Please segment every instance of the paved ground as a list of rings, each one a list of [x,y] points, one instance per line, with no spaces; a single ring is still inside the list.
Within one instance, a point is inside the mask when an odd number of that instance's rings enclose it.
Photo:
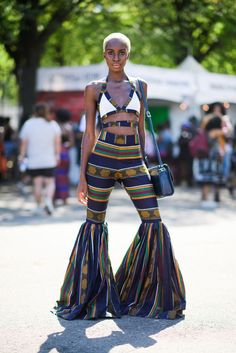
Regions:
[[[199,208],[199,191],[179,188],[174,196],[160,202],[162,216],[171,234],[173,246],[185,280],[187,295],[187,307],[185,319],[173,321],[126,317],[115,320],[82,321],[78,320],[70,322],[60,320],[49,312],[58,296],[68,259],[80,225],[85,215],[85,211],[72,196],[67,207],[58,207],[53,217],[32,215],[32,198],[19,196],[14,187],[0,187],[0,276],[1,280],[0,303],[0,353],[94,353],[142,352],[175,353],[236,353],[236,282],[236,259],[235,255],[236,241],[236,233],[235,201],[230,200],[227,193],[223,192],[221,205],[214,211],[205,211]],[[112,195],[108,216],[110,240],[110,255],[115,272],[138,227],[139,220],[128,198],[122,190],[115,190]]]

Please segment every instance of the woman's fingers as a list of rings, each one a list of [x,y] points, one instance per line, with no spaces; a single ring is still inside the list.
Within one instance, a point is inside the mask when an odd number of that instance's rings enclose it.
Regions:
[[[80,203],[84,205],[85,206],[86,206],[88,201],[87,194],[83,193],[85,192],[80,192],[79,195],[78,199]]]
[[[80,203],[86,206],[87,204],[88,199],[87,196],[87,185],[84,183],[80,183],[77,190],[77,198]]]

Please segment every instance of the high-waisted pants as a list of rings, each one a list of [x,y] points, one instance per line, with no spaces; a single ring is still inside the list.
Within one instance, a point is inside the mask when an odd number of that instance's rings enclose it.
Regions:
[[[185,291],[183,279],[177,262],[174,256],[168,231],[161,220],[156,197],[145,165],[142,158],[138,135],[118,135],[102,130],[88,161],[87,170],[88,196],[87,217],[86,222],[82,224],[70,257],[62,288],[60,297],[55,308],[55,314],[70,321],[76,318],[85,319],[90,319],[106,317],[119,317],[124,314],[147,317],[173,319],[181,316],[185,306]],[[140,216],[141,224],[115,276],[114,277],[108,253],[108,232],[105,217],[108,200],[116,181],[123,184]]]

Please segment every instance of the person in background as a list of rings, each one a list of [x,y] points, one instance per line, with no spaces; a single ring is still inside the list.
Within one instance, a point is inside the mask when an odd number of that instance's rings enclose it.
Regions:
[[[83,135],[86,127],[85,115],[84,112],[81,116],[79,121],[73,125],[73,129],[75,138],[75,142],[77,153],[77,164],[80,165],[81,159],[81,147]]]
[[[211,209],[216,207],[217,203],[220,202],[220,187],[225,186],[230,172],[226,170],[225,164],[226,156],[229,151],[227,141],[231,133],[231,128],[227,118],[223,115],[224,111],[223,107],[217,103],[212,106],[210,113],[203,118],[201,123],[199,137],[197,136],[191,141],[190,146],[197,139],[199,139],[199,146],[198,148],[199,152],[195,156],[193,168],[195,179],[201,186],[202,195],[201,196],[202,203],[201,204],[202,207]],[[214,195],[214,200],[209,200],[209,194],[212,187]],[[205,137],[206,144],[204,142],[204,135]],[[207,145],[207,148],[203,147]]]
[[[145,149],[145,151],[149,161],[154,164],[156,163],[157,157],[154,144],[152,138],[152,136],[149,130],[146,130]],[[156,133],[155,135],[156,139],[157,139]]]
[[[12,127],[10,123],[10,117],[6,117],[4,120],[4,144],[7,158],[10,158],[15,152],[16,148],[16,144],[17,134],[15,130]]]
[[[60,160],[61,140],[61,130],[57,122],[51,120],[51,113],[49,107],[46,103],[39,103],[35,105],[34,112],[34,116],[25,122],[20,132],[20,137],[21,141],[20,146],[20,153],[18,159],[20,164],[27,155],[28,161],[27,173],[33,178],[33,186],[34,194],[37,206],[35,210],[37,213],[41,212],[43,205],[45,210],[49,215],[53,213],[53,198],[55,190],[55,169]],[[43,197],[45,192],[45,198]]]
[[[199,127],[200,123],[200,119],[199,119],[194,115],[193,115],[188,118],[188,122],[192,125],[189,126],[191,126],[190,130],[193,137],[197,134]]]
[[[210,120],[215,117],[218,117],[222,119],[225,115],[225,110],[224,106],[220,103],[216,102],[211,105],[208,112],[203,118],[200,124],[201,129],[202,128],[206,128],[205,127]]]
[[[225,186],[229,177],[231,166],[231,162],[232,148],[230,142],[230,138],[233,132],[233,128],[230,120],[226,113],[224,106],[221,103],[217,102],[211,105],[209,112],[203,119],[200,126],[207,131],[209,141],[210,163],[210,168],[214,177],[214,202],[220,202],[220,186]],[[203,201],[208,199],[209,188],[207,185],[203,187],[203,191],[202,195]]]
[[[5,180],[6,180],[7,174],[7,160],[5,152],[4,141],[4,122],[5,118],[1,116],[0,119],[0,181]]]
[[[230,171],[229,178],[227,186],[232,199],[235,199],[236,178],[236,123],[234,127],[234,132],[232,136],[231,143],[232,151],[230,165]]]
[[[190,152],[189,146],[189,142],[190,142],[193,136],[191,123],[187,120],[183,125],[182,123],[179,140],[178,138],[179,153],[177,161],[178,167],[178,178],[179,183],[184,182],[186,182],[188,186],[192,186],[193,178],[193,170],[192,172],[193,164],[193,158]]]
[[[69,196],[69,189],[70,183],[69,178],[70,158],[69,154],[70,148],[74,147],[74,138],[72,126],[70,120],[71,120],[71,116],[70,112],[66,109],[59,109],[56,113],[56,120],[59,125],[61,129],[61,140],[62,140],[60,156],[60,162],[57,166],[56,171],[56,187],[54,199],[57,200],[62,200],[65,205]]]
[[[158,145],[161,157],[164,163],[166,163],[170,165],[172,164],[172,156],[173,140],[172,135],[170,129],[170,125],[169,120],[161,125],[158,126],[158,138],[157,136],[158,141]]]
[[[8,178],[15,179],[17,174],[16,172],[17,168],[17,153],[18,155],[17,146],[17,134],[15,130],[12,127],[10,123],[10,117],[6,117],[4,123],[4,147],[7,160],[8,172]]]

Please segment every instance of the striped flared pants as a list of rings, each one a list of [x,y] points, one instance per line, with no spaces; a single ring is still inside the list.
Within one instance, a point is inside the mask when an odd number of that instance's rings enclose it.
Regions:
[[[79,319],[90,319],[106,317],[119,317],[126,314],[130,315],[157,318],[174,319],[182,316],[185,308],[185,291],[183,279],[177,262],[174,255],[169,234],[161,219],[157,201],[148,172],[142,158],[138,135],[118,135],[102,130],[95,146],[90,156],[87,167],[88,201],[86,222],[82,224],[70,257],[69,262],[62,287],[60,297],[54,310],[57,315],[68,320]],[[128,193],[141,219],[141,224],[115,276],[114,277],[108,253],[108,232],[105,217],[109,197],[116,181],[120,182]]]

